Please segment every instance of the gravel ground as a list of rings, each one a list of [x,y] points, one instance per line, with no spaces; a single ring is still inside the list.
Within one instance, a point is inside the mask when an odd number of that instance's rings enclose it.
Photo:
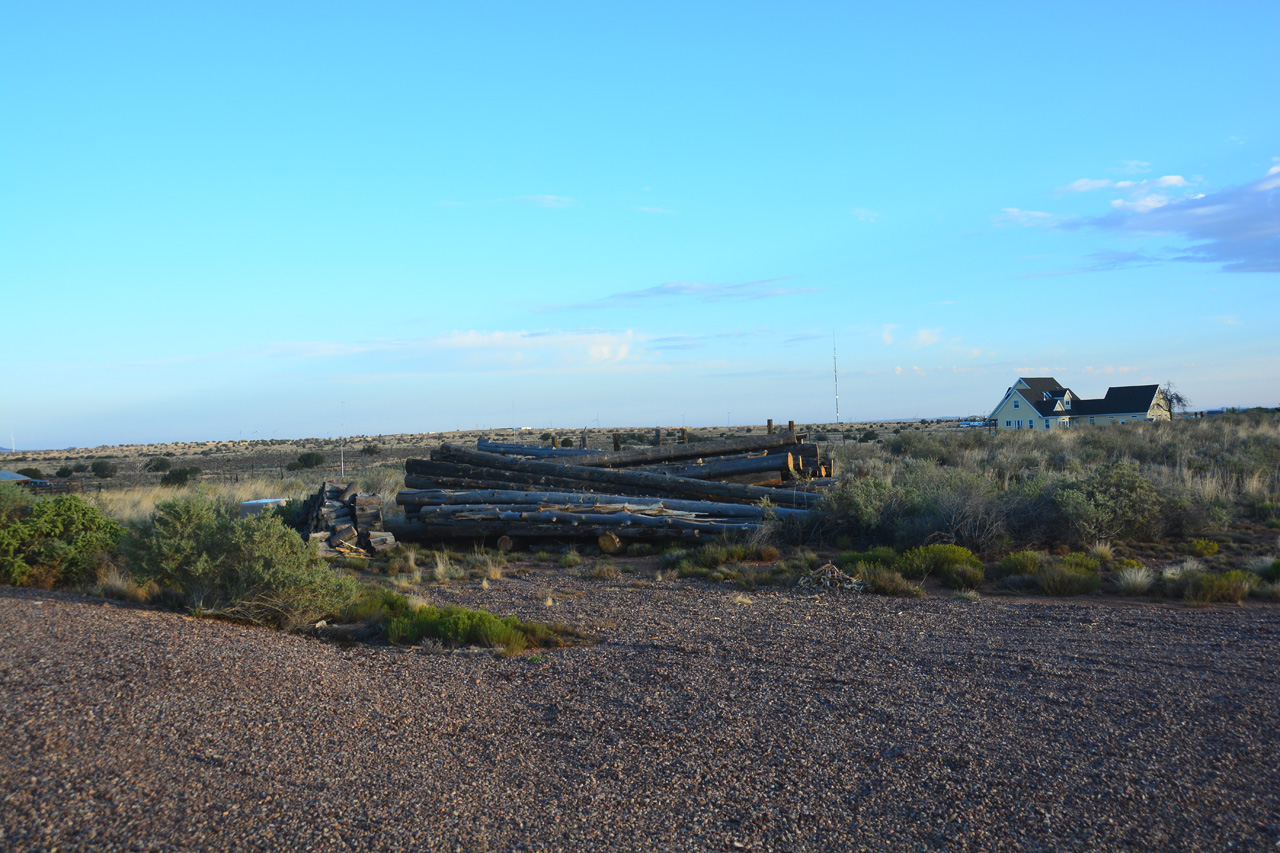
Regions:
[[[1280,839],[1280,693],[1275,665],[1280,608],[1273,606],[1192,610],[1185,607],[988,599],[976,602],[754,592],[750,605],[733,603],[735,591],[691,582],[571,579],[541,568],[532,574],[436,592],[433,598],[589,627],[602,636],[602,644],[511,659],[335,644],[61,594],[0,587],[0,846],[8,850],[54,849],[291,850],[1272,850]]]

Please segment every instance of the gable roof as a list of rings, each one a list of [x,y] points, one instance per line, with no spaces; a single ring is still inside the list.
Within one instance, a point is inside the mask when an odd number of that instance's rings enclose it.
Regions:
[[[1021,377],[1015,385],[1015,390],[1023,391],[1023,396],[1029,400],[1042,398],[1046,392],[1064,392],[1068,389],[1061,385],[1053,377]],[[1026,388],[1019,387],[1021,385]]]
[[[1159,385],[1119,386],[1109,388],[1105,396],[1099,399],[1083,399],[1051,377],[1021,377],[1009,391],[1019,394],[1041,417],[1088,416],[1145,413],[1150,409],[1159,390]],[[1071,407],[1057,410],[1057,405],[1067,394],[1071,394]]]

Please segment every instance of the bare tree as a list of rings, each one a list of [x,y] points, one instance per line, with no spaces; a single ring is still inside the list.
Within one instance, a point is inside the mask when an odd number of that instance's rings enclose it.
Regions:
[[[1161,391],[1164,397],[1166,405],[1169,411],[1171,421],[1177,411],[1185,413],[1191,405],[1190,399],[1178,391],[1172,381],[1167,381]]]

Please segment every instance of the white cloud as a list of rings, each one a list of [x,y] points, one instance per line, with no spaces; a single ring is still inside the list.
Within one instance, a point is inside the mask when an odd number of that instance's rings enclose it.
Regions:
[[[884,324],[881,328],[881,337],[886,345],[892,345],[894,342],[893,333],[899,326],[899,324]]]
[[[561,310],[601,309],[643,304],[655,300],[677,298],[691,298],[706,302],[735,301],[753,301],[770,298],[817,293],[817,288],[791,288],[777,286],[777,282],[785,281],[786,277],[738,283],[694,282],[669,282],[638,290],[619,292],[591,302],[568,305],[548,305],[534,309],[542,312]]]
[[[854,207],[851,212],[859,221],[874,223],[882,216],[880,212],[859,207]]]
[[[518,196],[515,200],[546,208],[562,208],[575,206],[579,203],[574,198],[551,195],[531,195],[529,196]]]
[[[675,211],[659,207],[638,206],[636,209],[641,212],[652,214],[658,214],[673,215]]]
[[[1065,186],[1060,188],[1059,192],[1085,192],[1110,186],[1114,183],[1109,179],[1094,179],[1082,178],[1076,180]]]
[[[1169,175],[1158,178],[1154,181],[1154,185],[1160,187],[1185,187],[1190,185],[1182,176],[1176,175]]]
[[[927,371],[918,366],[913,366],[912,369],[915,374],[920,375],[925,375]]]
[[[1241,321],[1239,320],[1238,315],[1221,315],[1217,318],[1224,324],[1229,325],[1241,325]]]
[[[1123,199],[1116,199],[1111,201],[1111,207],[1116,210],[1143,213],[1168,204],[1170,200],[1167,196],[1156,193],[1153,193],[1139,197],[1132,201],[1127,201]]]
[[[1056,223],[1057,217],[1048,212],[1025,210],[1013,207],[1003,208],[1001,215],[996,217],[996,225],[1031,227],[1047,227]]]
[[[1139,160],[1126,160],[1121,162],[1121,166],[1113,170],[1122,173],[1144,173],[1150,170],[1152,164],[1148,162]]]
[[[922,347],[929,346],[938,342],[941,338],[941,329],[921,329],[916,332],[913,338],[914,343],[918,346]]]
[[[903,368],[900,366],[895,366],[894,371],[895,375],[901,375],[903,372]]]

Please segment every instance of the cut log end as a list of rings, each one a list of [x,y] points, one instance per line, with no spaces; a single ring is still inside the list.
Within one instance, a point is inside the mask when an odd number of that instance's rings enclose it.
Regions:
[[[603,553],[611,555],[621,552],[624,546],[622,541],[616,533],[608,531],[598,536],[598,545]]]
[[[509,536],[503,535],[498,538],[496,545],[499,551],[504,552],[509,552],[513,550],[515,546],[514,542]]]

